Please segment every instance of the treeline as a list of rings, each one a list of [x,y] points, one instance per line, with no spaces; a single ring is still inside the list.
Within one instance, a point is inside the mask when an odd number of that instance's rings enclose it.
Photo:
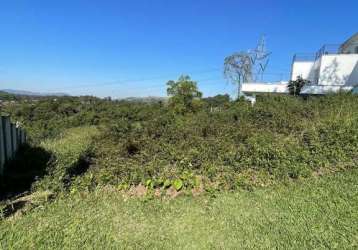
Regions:
[[[165,112],[174,112],[173,105],[177,107],[175,111],[178,111],[178,106],[182,104],[182,114],[190,101],[187,97],[183,103],[175,102],[168,103],[168,99],[158,98],[142,98],[122,99],[113,100],[110,98],[99,98],[91,96],[86,96],[74,97],[70,96],[58,97],[42,97],[38,99],[34,99],[34,97],[28,98],[24,96],[17,96],[8,94],[17,102],[11,105],[0,106],[0,112],[3,114],[10,114],[13,121],[18,121],[24,126],[29,133],[31,138],[34,142],[38,142],[46,138],[52,137],[57,135],[68,128],[89,125],[111,124],[124,117],[129,117],[148,113],[151,114],[160,110],[165,110]],[[215,107],[220,107],[230,104],[230,99],[229,95],[218,95],[214,97],[201,98],[200,105],[196,108],[205,109],[209,109]],[[193,112],[199,111],[197,110],[190,110]]]
[[[8,92],[0,91],[0,101],[6,101],[19,100],[20,98],[21,97],[12,94],[6,93]]]

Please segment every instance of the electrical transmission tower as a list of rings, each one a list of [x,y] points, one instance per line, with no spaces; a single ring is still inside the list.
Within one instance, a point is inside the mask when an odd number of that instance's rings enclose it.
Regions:
[[[271,52],[267,51],[266,46],[266,41],[265,36],[262,36],[259,41],[255,49],[249,51],[251,59],[253,72],[252,79],[254,82],[261,81],[263,80],[263,76],[269,62],[269,57],[271,54]]]
[[[248,50],[248,52],[237,52],[225,58],[224,65],[224,74],[227,79],[238,86],[238,97],[242,96],[241,87],[242,83],[255,82],[259,80],[263,81],[263,76],[269,62],[269,57],[272,53],[267,51],[265,38],[266,37],[262,36],[257,45],[255,49]]]

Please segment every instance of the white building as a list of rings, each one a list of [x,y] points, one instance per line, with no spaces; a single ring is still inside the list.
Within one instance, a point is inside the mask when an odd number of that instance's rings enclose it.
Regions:
[[[358,33],[357,33],[341,45],[324,45],[317,53],[309,54],[296,54],[293,59],[290,80],[296,80],[299,76],[310,81],[310,84],[304,86],[301,92],[303,94],[325,94],[330,92],[349,91],[358,86]],[[242,92],[246,94],[265,93],[288,93],[287,82],[281,82],[277,83],[245,83],[242,87]]]

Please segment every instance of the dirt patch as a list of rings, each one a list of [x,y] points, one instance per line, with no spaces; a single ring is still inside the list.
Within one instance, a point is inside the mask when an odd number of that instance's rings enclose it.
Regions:
[[[166,192],[166,196],[167,196],[173,199],[177,197],[181,194],[182,194],[182,191],[177,191],[175,188],[171,187],[167,189]]]
[[[154,196],[158,198],[160,198],[162,195],[162,190],[160,189],[156,189],[154,192]]]
[[[147,189],[144,185],[140,184],[136,186],[130,188],[129,193],[130,196],[143,197],[146,195],[148,190]]]
[[[193,188],[192,191],[191,190],[193,196],[195,197],[200,195],[205,192],[204,187],[202,185],[199,187]]]

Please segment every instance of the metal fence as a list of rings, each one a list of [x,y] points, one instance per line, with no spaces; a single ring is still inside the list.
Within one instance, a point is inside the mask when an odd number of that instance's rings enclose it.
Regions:
[[[341,50],[341,45],[339,44],[326,44],[322,46],[319,51],[316,52],[316,58],[318,58],[322,56],[323,55],[339,54],[343,52]]]
[[[20,146],[26,142],[26,132],[15,124],[11,123],[9,116],[1,116],[0,123],[0,175],[3,175],[5,163],[14,157],[16,153]]]
[[[351,52],[347,52],[343,49],[342,48],[341,44],[325,44],[315,53],[298,53],[294,55],[293,62],[299,62],[312,61],[312,62],[318,59],[324,55],[333,55],[351,53],[358,53],[358,51]],[[358,49],[358,43],[353,43],[349,45],[352,46],[356,45]]]
[[[314,62],[316,59],[317,54],[313,53],[299,53],[295,54],[293,58],[293,62]]]

